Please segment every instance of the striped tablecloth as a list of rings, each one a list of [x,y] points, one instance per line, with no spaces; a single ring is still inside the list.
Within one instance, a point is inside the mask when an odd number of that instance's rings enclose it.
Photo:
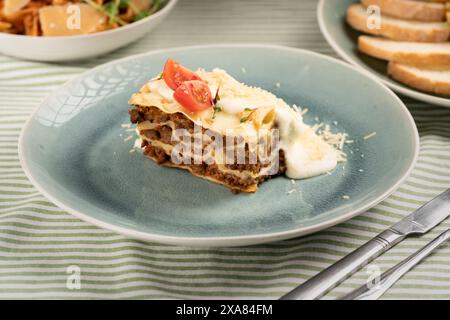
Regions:
[[[47,94],[67,80],[90,67],[116,58],[157,48],[220,42],[253,42],[279,44],[310,49],[330,55],[334,54],[319,32],[315,17],[316,0],[245,0],[181,0],[170,18],[154,32],[137,43],[106,56],[80,63],[60,64],[47,64],[27,62],[0,56],[0,298],[276,298],[337,260],[445,189],[450,187],[450,110],[436,107],[415,101],[405,100],[417,123],[420,132],[421,144],[419,161],[410,178],[388,199],[366,213],[340,225],[307,237],[252,247],[216,249],[197,249],[169,246],[132,240],[81,221],[59,209],[39,193],[26,178],[20,166],[17,151],[18,135],[26,119]],[[383,298],[439,298],[450,299],[450,245],[442,247],[398,282]],[[384,270],[400,261],[450,226],[449,219],[424,237],[408,239],[370,264]],[[335,298],[364,283],[369,276],[365,268],[328,294],[325,298]],[[81,289],[74,285],[67,287],[68,272],[77,272],[67,267],[78,266],[81,272]]]

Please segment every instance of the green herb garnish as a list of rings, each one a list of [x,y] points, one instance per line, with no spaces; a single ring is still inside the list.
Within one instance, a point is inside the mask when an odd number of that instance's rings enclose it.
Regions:
[[[119,5],[119,9],[123,10],[127,10],[130,5],[130,0],[120,0]]]
[[[248,120],[248,116],[247,116],[245,117],[244,117],[240,119],[240,123],[242,123]]]
[[[153,14],[163,7],[167,2],[166,0],[153,0],[151,7],[147,10],[139,10],[134,3],[130,0],[112,0],[108,1],[102,5],[97,4],[94,0],[81,0],[88,4],[108,17],[108,20],[110,24],[118,23],[121,26],[127,25],[129,22],[123,20],[120,15],[125,12],[130,8],[134,11],[133,22],[138,21],[147,17]]]
[[[213,100],[213,104],[215,105],[219,102],[217,101],[220,101],[220,96],[218,94],[218,89],[216,93],[216,94]]]
[[[109,22],[112,23],[116,22],[120,25],[122,26],[127,24],[127,22],[123,21],[119,16],[119,3],[117,2],[109,2],[102,6],[98,5],[97,3],[92,0],[83,0],[83,1],[104,14],[109,18]]]
[[[159,9],[163,3],[159,0],[154,0],[152,7],[150,9],[149,14],[152,14],[159,10]]]
[[[217,106],[218,101],[220,101],[219,91],[220,89],[220,83],[218,87],[217,87],[213,101],[214,111],[213,115],[213,119],[215,119],[216,115],[216,113],[221,111],[222,109],[221,107]]]
[[[149,16],[150,14],[150,12],[146,10],[142,10],[138,12],[137,12],[133,19],[134,22],[137,21],[141,20]]]
[[[109,2],[105,4],[104,3],[103,8],[106,14],[109,18],[110,19],[110,23],[112,23],[116,22],[119,14],[119,7],[116,2]]]
[[[223,110],[222,109],[222,108],[216,105],[214,105],[214,112],[212,118],[215,119],[217,113]]]

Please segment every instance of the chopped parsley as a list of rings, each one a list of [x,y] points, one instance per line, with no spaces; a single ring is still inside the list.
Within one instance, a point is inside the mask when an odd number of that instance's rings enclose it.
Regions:
[[[120,0],[119,3],[119,8],[123,10],[129,9],[128,8],[130,0]]]
[[[137,13],[136,14],[133,19],[134,22],[137,21],[141,20],[149,16],[150,14],[150,12],[146,10],[142,10]]]
[[[218,89],[217,92],[214,98],[213,103],[215,106],[219,100],[220,102],[220,96],[218,94]]]
[[[138,21],[149,16],[153,14],[163,7],[167,2],[167,0],[153,0],[149,8],[147,9],[140,10],[132,0],[105,0],[103,4],[99,4],[94,0],[81,0],[84,2],[95,8],[97,10],[102,12],[108,17],[108,21],[110,25],[116,24],[122,26],[128,24],[132,22]],[[128,9],[132,9],[133,13],[134,13],[132,17],[127,19],[126,17],[122,19],[121,15],[127,13]]]
[[[217,113],[223,110],[222,109],[222,108],[216,105],[214,105],[214,112],[212,118],[215,119]]]
[[[103,8],[106,14],[109,18],[109,20],[111,24],[116,22],[119,20],[117,20],[119,13],[119,7],[115,1],[111,1],[103,5]]]

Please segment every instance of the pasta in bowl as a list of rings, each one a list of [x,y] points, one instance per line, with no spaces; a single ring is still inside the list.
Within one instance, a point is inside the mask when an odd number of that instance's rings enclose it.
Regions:
[[[93,33],[117,28],[135,22],[152,15],[162,8],[163,8],[167,1],[157,0],[37,0],[0,0],[0,31],[8,33],[29,35],[32,36],[67,36]]]
[[[0,53],[25,59],[41,61],[62,61],[82,59],[100,55],[131,43],[151,30],[165,18],[175,5],[176,0],[69,0],[16,0],[0,0]]]

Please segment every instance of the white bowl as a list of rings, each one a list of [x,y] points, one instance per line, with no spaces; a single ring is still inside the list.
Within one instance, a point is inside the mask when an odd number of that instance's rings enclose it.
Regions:
[[[88,58],[101,55],[126,45],[136,40],[156,27],[165,18],[175,5],[178,0],[169,0],[165,7],[154,14],[141,20],[116,29],[86,35],[47,37],[38,37],[0,33],[0,53],[19,58],[30,60],[51,62],[75,60]]]

